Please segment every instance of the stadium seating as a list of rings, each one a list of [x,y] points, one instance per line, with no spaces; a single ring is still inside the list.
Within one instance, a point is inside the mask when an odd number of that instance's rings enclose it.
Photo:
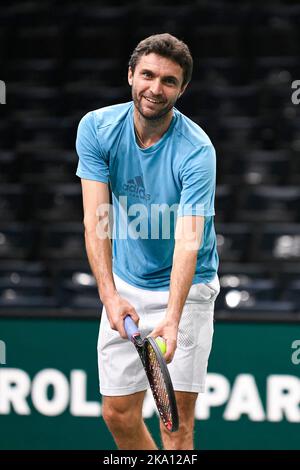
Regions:
[[[90,271],[89,267],[83,264],[75,263],[74,262],[70,264],[62,266],[58,269],[57,278],[58,281],[57,286],[58,297],[60,300],[61,305],[73,309],[93,309],[100,312],[101,308],[101,305],[95,280]]]
[[[193,81],[176,106],[203,127],[215,144],[217,155],[216,228],[220,265],[219,273],[222,290],[216,302],[217,311],[249,315],[261,313],[280,315],[300,311],[300,159],[299,108],[291,102],[291,82],[300,78],[300,39],[299,34],[300,6],[294,2],[279,1],[258,5],[248,1],[236,4],[222,0],[180,2],[175,8],[171,0],[149,0],[133,1],[122,5],[117,0],[98,2],[61,2],[53,8],[53,1],[10,2],[2,0],[0,17],[0,79],[7,83],[7,106],[0,107],[0,310],[20,308],[63,308],[77,310],[100,310],[99,295],[86,258],[82,221],[81,183],[75,175],[77,163],[75,144],[77,125],[82,116],[90,110],[131,99],[130,89],[127,84],[127,65],[130,53],[140,39],[153,33],[169,31],[189,43],[194,59]]]

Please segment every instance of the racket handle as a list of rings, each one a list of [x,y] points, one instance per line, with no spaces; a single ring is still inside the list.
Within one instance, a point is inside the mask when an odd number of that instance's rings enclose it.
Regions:
[[[127,315],[124,320],[124,324],[125,330],[127,334],[129,340],[132,340],[132,337],[140,333],[136,325],[132,319],[129,315]]]

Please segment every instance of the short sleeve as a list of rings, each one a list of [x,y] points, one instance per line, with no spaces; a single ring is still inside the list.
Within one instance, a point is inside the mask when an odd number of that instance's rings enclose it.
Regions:
[[[109,179],[109,174],[108,161],[100,147],[97,137],[97,131],[93,114],[93,112],[90,112],[83,117],[80,122],[78,127],[76,143],[76,149],[79,159],[76,175],[82,178],[107,183]]]
[[[210,216],[215,215],[214,203],[216,179],[216,155],[213,145],[206,145],[192,152],[184,161],[180,168],[180,179],[182,184],[182,188],[179,206],[177,216],[191,215]]]

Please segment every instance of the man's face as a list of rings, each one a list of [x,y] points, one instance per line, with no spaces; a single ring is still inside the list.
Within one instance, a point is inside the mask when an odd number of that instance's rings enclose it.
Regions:
[[[148,120],[158,120],[168,113],[174,106],[178,98],[184,91],[187,86],[182,87],[183,77],[183,71],[180,65],[167,58],[161,56],[154,53],[142,56],[137,64],[134,73],[129,67],[128,76],[128,81],[132,88],[132,95],[135,107],[144,118]]]

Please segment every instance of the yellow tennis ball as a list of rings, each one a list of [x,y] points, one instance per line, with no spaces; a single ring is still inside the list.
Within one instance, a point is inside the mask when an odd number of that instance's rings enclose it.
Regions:
[[[160,336],[158,336],[155,340],[162,354],[165,354],[166,352],[166,341]]]

